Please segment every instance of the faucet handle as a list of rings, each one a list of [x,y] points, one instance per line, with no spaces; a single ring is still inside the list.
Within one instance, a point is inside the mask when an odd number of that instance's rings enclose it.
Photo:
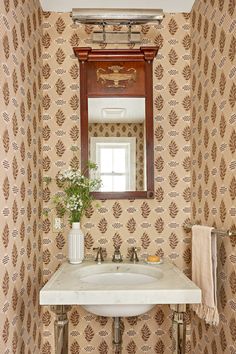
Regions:
[[[141,250],[141,247],[138,247],[135,246],[128,248],[129,255],[130,257],[130,261],[134,263],[137,262],[139,262],[139,258],[138,257],[137,252]]]
[[[94,247],[93,250],[96,251],[97,251],[96,258],[95,257],[95,262],[98,262],[99,264],[104,261],[104,254],[106,251],[106,249],[101,247]]]

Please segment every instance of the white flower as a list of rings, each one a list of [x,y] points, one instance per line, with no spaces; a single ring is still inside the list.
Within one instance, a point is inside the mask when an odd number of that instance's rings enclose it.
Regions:
[[[68,199],[66,204],[66,208],[71,211],[80,211],[83,207],[83,202],[80,197],[79,195],[74,195],[72,196]]]
[[[60,199],[57,203],[61,202],[66,210],[70,216],[69,220],[72,221],[76,219],[80,219],[84,212],[86,207],[88,206],[92,199],[90,192],[96,190],[100,183],[98,179],[97,180],[89,179],[89,177],[82,175],[80,170],[69,169],[62,171],[58,174],[58,179],[62,183],[60,187],[63,189],[63,194]]]

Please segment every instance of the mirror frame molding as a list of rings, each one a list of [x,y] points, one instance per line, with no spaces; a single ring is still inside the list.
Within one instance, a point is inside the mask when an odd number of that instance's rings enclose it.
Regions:
[[[145,98],[145,107],[146,115],[145,119],[146,133],[146,169],[147,187],[145,191],[104,192],[93,192],[94,198],[102,200],[111,199],[154,199],[154,154],[153,107],[153,61],[157,54],[159,48],[155,46],[151,46],[147,47],[141,47],[138,49],[93,49],[90,47],[74,47],[73,50],[80,63],[80,127],[81,149],[81,169],[84,169],[88,160],[88,147],[89,149],[88,133],[88,62],[111,62],[115,63],[124,62],[144,62],[145,86],[145,95],[141,96]]]

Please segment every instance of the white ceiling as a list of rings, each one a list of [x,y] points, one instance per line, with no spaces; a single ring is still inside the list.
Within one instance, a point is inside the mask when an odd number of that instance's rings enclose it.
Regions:
[[[146,1],[142,0],[120,0],[117,2],[109,0],[89,0],[91,1],[85,0],[40,0],[42,7],[44,11],[61,12],[70,12],[74,8],[117,8],[117,4],[121,8],[136,8],[155,9],[163,9],[165,13],[173,13],[190,12],[192,8],[193,4],[195,0],[150,0]]]
[[[105,97],[101,98],[88,98],[88,109],[89,123],[143,123],[145,115],[145,98],[116,98],[114,97],[110,98]]]

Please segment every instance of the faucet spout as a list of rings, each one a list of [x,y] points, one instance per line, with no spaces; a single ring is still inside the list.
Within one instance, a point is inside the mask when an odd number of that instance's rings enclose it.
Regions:
[[[112,262],[118,263],[123,262],[123,260],[120,250],[120,248],[116,248],[113,255]]]

